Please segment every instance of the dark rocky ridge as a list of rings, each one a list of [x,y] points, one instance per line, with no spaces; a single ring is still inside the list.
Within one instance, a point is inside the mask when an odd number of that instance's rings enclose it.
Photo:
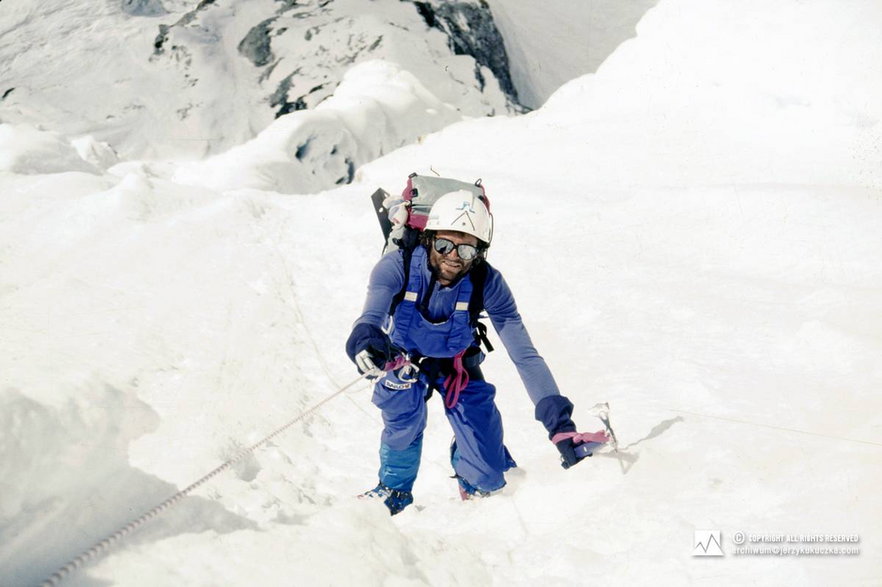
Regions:
[[[442,32],[447,36],[449,48],[454,54],[472,56],[478,64],[473,72],[478,87],[482,90],[487,82],[480,66],[487,67],[497,79],[512,108],[519,110],[518,97],[510,74],[508,59],[501,35],[496,27],[489,7],[484,0],[440,1],[427,1],[401,0],[411,3],[428,26]],[[256,67],[265,69],[261,76],[261,81],[268,79],[280,61],[273,51],[273,37],[291,32],[291,19],[313,19],[327,11],[334,0],[299,3],[295,0],[278,0],[275,13],[252,27],[237,46],[238,52]],[[286,75],[267,93],[267,102],[274,110],[275,117],[313,107],[333,93],[340,81],[332,75],[303,77],[303,71],[298,67]],[[200,18],[200,13],[224,0],[200,0],[196,6],[171,25],[161,24],[154,45],[153,60],[168,55],[187,67],[191,60],[191,54],[187,47],[170,41],[174,29],[189,26]],[[359,39],[350,46],[336,48],[341,51],[340,63],[355,63],[360,54],[375,50],[383,42],[382,37],[375,39]],[[323,28],[324,24],[309,26],[303,33],[308,41]]]
[[[470,55],[480,64],[491,70],[499,81],[501,89],[513,103],[518,104],[517,92],[511,77],[508,58],[502,37],[495,24],[489,7],[484,0],[478,0],[473,2],[429,2],[417,1],[413,2],[428,26],[444,32],[448,36],[450,49],[457,55]],[[476,68],[475,76],[482,88],[485,82],[480,70]]]
[[[402,0],[412,3],[427,25],[444,33],[448,38],[449,47],[454,54],[472,56],[478,64],[486,67],[492,71],[510,102],[517,107],[518,103],[517,93],[510,74],[508,58],[501,35],[495,25],[488,5],[482,0],[473,1],[432,3],[420,1]],[[271,66],[275,60],[272,50],[272,36],[286,32],[287,27],[273,28],[279,16],[301,7],[301,12],[288,15],[297,18],[306,16],[310,10],[297,5],[296,1],[285,0],[275,16],[263,21],[251,29],[238,45],[239,52],[257,67]],[[276,117],[298,110],[305,109],[332,93],[338,83],[330,81],[312,86],[302,95],[291,97],[289,92],[296,87],[296,70],[284,78],[271,95],[270,104],[275,107]],[[480,68],[476,66],[474,74],[479,86],[482,90],[486,82]],[[380,37],[364,50],[371,51],[383,41]],[[334,0],[326,0],[315,6],[319,11]],[[310,39],[314,31],[306,30],[305,38]]]

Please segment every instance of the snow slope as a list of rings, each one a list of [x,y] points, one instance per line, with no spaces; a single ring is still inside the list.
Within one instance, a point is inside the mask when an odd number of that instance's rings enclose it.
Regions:
[[[608,400],[622,448],[563,471],[503,350],[489,356],[485,371],[498,387],[508,445],[519,463],[502,495],[475,502],[459,502],[446,458],[450,433],[437,400],[432,406],[415,506],[391,519],[381,506],[351,499],[374,483],[380,420],[363,383],[211,483],[68,582],[75,585],[504,584],[874,584],[879,578],[881,419],[882,283],[880,141],[879,10],[874,2],[798,2],[732,4],[721,0],[662,0],[596,74],[572,81],[532,115],[464,121],[358,169],[353,184],[313,195],[289,195],[249,188],[184,186],[136,161],[107,166],[77,161],[64,136],[4,125],[0,132],[0,461],[0,583],[35,584],[98,540],[355,378],[342,347],[382,245],[366,198],[377,185],[398,190],[411,170],[485,180],[497,224],[490,260],[506,274],[536,344],[576,407],[575,420],[585,430],[599,427],[587,409]],[[737,534],[858,534],[858,556],[736,555]],[[691,557],[697,529],[722,530],[724,558]]]
[[[319,192],[328,187],[352,182],[356,168],[388,152],[461,119],[461,115],[449,104],[442,102],[411,74],[388,62],[376,60],[351,67],[334,94],[314,109],[290,114],[275,121],[252,140],[213,157],[180,165],[171,176],[178,182],[217,189],[250,188],[289,193]]]

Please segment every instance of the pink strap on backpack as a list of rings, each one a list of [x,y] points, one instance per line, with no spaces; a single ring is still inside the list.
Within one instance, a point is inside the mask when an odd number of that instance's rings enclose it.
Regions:
[[[420,214],[408,214],[407,226],[420,231],[424,230],[428,219],[428,217]],[[409,207],[413,199],[413,178],[416,174],[411,174],[408,178],[406,186],[402,193],[402,198],[405,202],[405,205]]]

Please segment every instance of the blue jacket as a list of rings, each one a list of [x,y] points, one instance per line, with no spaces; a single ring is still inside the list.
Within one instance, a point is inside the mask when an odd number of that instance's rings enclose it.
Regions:
[[[500,272],[488,264],[484,293],[484,307],[494,327],[516,367],[531,399],[535,405],[549,396],[561,396],[558,387],[547,365],[534,346],[519,314],[512,293]],[[384,255],[371,272],[367,298],[363,312],[355,324],[364,323],[379,327],[383,326],[387,321],[392,300],[404,287],[404,262],[402,252],[398,250]],[[446,320],[453,313],[459,294],[459,288],[470,278],[467,276],[448,287],[436,283],[435,288],[430,297],[427,318],[434,321]],[[425,259],[420,266],[421,287],[420,298],[424,296],[431,280],[431,271]]]

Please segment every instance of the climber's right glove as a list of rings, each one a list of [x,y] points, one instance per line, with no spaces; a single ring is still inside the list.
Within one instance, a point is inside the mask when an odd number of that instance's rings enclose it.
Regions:
[[[355,325],[346,344],[346,351],[351,360],[355,363],[360,373],[371,379],[383,376],[383,366],[395,359],[397,353],[387,334],[378,327],[367,323],[360,323]]]

